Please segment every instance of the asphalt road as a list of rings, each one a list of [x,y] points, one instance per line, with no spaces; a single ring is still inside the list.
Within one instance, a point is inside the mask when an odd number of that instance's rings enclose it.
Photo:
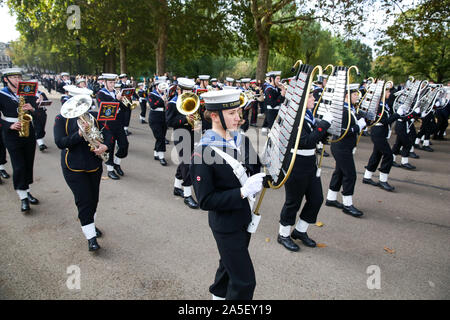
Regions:
[[[208,288],[213,281],[219,258],[217,248],[208,225],[206,211],[188,209],[181,199],[173,196],[173,182],[176,166],[170,159],[166,168],[153,159],[154,139],[148,126],[140,123],[138,110],[133,111],[129,155],[121,164],[126,175],[119,181],[110,180],[103,173],[97,224],[104,234],[98,241],[102,248],[98,254],[89,253],[78,221],[73,196],[63,178],[60,165],[60,153],[53,141],[53,121],[60,108],[59,95],[51,94],[55,102],[48,112],[46,141],[49,148],[44,152],[36,151],[34,182],[31,193],[41,201],[28,215],[21,214],[19,201],[9,178],[0,187],[0,299],[210,299]],[[434,153],[416,151],[422,158],[409,160],[418,168],[413,172],[393,167],[388,181],[397,188],[393,194],[361,183],[363,172],[372,148],[370,137],[362,137],[355,158],[358,175],[354,205],[365,212],[363,218],[353,218],[336,209],[323,206],[318,219],[325,225],[309,227],[308,234],[324,247],[308,248],[300,244],[301,252],[289,252],[277,243],[278,221],[284,198],[284,189],[268,190],[262,204],[262,220],[251,241],[250,250],[255,269],[257,282],[254,299],[450,299],[450,293],[450,178],[450,141],[433,141]],[[322,181],[325,197],[335,160],[330,156],[323,161]],[[252,128],[247,135],[257,144],[256,131]],[[80,289],[73,286],[78,273]],[[173,147],[172,142],[168,147],[169,155]],[[263,143],[265,136],[260,136],[259,143]],[[12,173],[9,161],[6,170]]]

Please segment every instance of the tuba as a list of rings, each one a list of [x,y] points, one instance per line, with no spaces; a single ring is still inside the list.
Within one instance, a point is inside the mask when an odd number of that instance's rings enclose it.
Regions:
[[[200,100],[199,96],[192,92],[185,92],[179,96],[177,100],[176,105],[178,112],[186,116],[188,122],[192,128],[196,127],[198,122],[202,120],[198,111],[200,106]],[[189,115],[194,115],[194,120],[190,119]]]
[[[78,118],[77,123],[83,137],[88,144],[92,152],[96,148],[104,142],[103,136],[101,132],[96,125],[96,120],[88,111],[91,106],[92,102],[92,98],[88,95],[75,95],[64,103],[61,109],[61,115],[68,119],[74,118]],[[104,161],[108,161],[109,157],[109,153],[106,152],[98,156]]]
[[[18,121],[21,123],[21,127],[19,131],[19,137],[29,137],[29,133],[30,123],[33,119],[31,115],[26,112],[23,108],[24,104],[25,104],[25,100],[24,96],[20,96],[19,98],[18,115]]]

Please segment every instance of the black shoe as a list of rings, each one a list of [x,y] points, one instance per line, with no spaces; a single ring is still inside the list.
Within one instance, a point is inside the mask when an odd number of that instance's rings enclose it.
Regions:
[[[10,177],[10,175],[4,170],[0,170],[0,176],[5,179],[11,178]]]
[[[310,247],[316,247],[316,242],[310,238],[308,236],[306,232],[299,232],[298,230],[294,229],[291,234],[291,238],[295,240],[301,240],[304,245]]]
[[[28,199],[31,204],[36,205],[39,203],[39,200],[35,198],[28,192],[27,195]]]
[[[108,171],[108,177],[111,179],[115,180],[119,180],[121,178],[113,171]]]
[[[370,179],[366,178],[363,178],[362,182],[365,184],[369,184],[373,186],[378,186],[378,183],[377,183],[371,179],[369,178]]]
[[[96,251],[100,249],[100,247],[98,243],[97,244],[97,239],[98,238],[94,237],[88,240],[88,247],[89,251]]]
[[[350,215],[354,217],[361,217],[363,214],[363,212],[362,212],[356,208],[352,205],[350,206],[343,206],[343,212]]]
[[[189,196],[189,197],[184,198],[184,203],[190,207],[192,209],[198,209],[199,207],[198,203],[191,197],[193,196]]]
[[[47,147],[44,143],[43,145],[40,145],[39,148],[40,151],[45,151],[43,150],[47,149]]]
[[[96,231],[96,237],[99,238],[104,234],[96,227],[95,229]]]
[[[390,185],[386,182],[381,182],[381,180],[378,184],[379,187],[387,191],[391,192],[395,190],[395,187],[394,187]]]
[[[429,152],[434,152],[434,148],[433,150],[432,148],[428,146],[424,146],[423,148],[422,146],[422,150]]]
[[[30,203],[28,198],[26,198],[21,200],[21,210],[22,212],[26,212],[30,211],[31,207],[30,209]]]
[[[184,198],[184,193],[183,189],[175,187],[174,186],[174,190],[173,194],[176,196],[179,196],[183,198]]]
[[[300,247],[295,243],[293,241],[290,236],[286,237],[279,235],[278,234],[277,241],[287,249],[291,251],[296,252],[300,250]]]
[[[114,165],[114,168],[117,174],[121,176],[124,176],[124,173],[121,168],[120,165]]]
[[[164,159],[159,159],[161,165],[163,166],[167,166],[167,163],[165,159],[163,158]]]
[[[335,207],[339,209],[342,209],[343,207],[343,205],[339,202],[336,200],[330,201],[332,200],[326,200],[325,206],[326,204],[326,206]]]
[[[323,153],[323,157],[329,157],[329,152],[328,154],[325,150]]]
[[[146,124],[149,123],[145,120],[141,119],[141,124]]]
[[[404,164],[401,164],[400,167],[403,168],[407,169],[408,170],[415,170],[416,168],[416,167],[408,163]]]
[[[400,167],[400,165],[394,161],[393,160],[392,166],[396,167]]]
[[[170,141],[167,139],[165,139],[165,143],[166,145],[170,144]]]
[[[416,159],[417,159],[421,158],[414,152],[410,152],[409,155],[409,157]]]

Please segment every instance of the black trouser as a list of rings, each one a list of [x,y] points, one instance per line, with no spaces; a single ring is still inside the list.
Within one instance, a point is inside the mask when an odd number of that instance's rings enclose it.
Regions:
[[[336,166],[331,178],[329,188],[331,190],[337,192],[342,188],[343,188],[342,194],[345,196],[349,196],[354,194],[354,189],[356,181],[356,169],[352,153],[352,149],[342,149],[337,147],[332,142],[331,147],[332,154],[336,162]]]
[[[165,121],[163,122],[155,122],[150,119],[149,125],[151,129],[156,140],[155,143],[154,151],[161,152],[165,152],[166,150],[166,146],[165,139],[167,130],[167,126]]]
[[[3,141],[3,134],[1,129],[0,131],[0,165],[2,165],[6,164],[6,148]]]
[[[323,194],[321,180],[316,174],[317,168],[315,164],[315,156],[313,156],[312,165],[306,165],[306,159],[301,159],[308,157],[297,156],[292,172],[285,184],[285,202],[281,211],[280,218],[280,224],[284,226],[290,226],[294,225],[296,219],[296,215],[300,208],[304,196],[306,197],[306,201],[299,218],[309,223],[315,223],[321,206],[323,202]]]
[[[131,108],[129,107],[127,107],[123,109],[123,119],[124,127],[129,127],[131,116]],[[122,113],[122,110],[121,111]]]
[[[190,158],[192,154],[194,146],[194,138],[193,133],[189,132],[191,142],[185,141],[184,142],[182,136],[176,141],[173,142],[178,153],[180,163],[177,168],[175,176],[178,180],[183,180],[182,186],[187,187],[192,185],[192,182],[189,169],[190,163]],[[183,151],[189,150],[188,154],[184,155]],[[178,130],[186,130],[184,129],[175,129]]]
[[[422,124],[420,129],[417,135],[417,138],[422,138],[420,137],[424,136],[424,140],[429,140],[431,135],[436,131],[436,123],[434,117],[434,115],[431,111],[427,116],[422,119]]]
[[[102,166],[96,172],[75,172],[65,168],[62,169],[64,178],[67,184],[73,193],[78,212],[78,217],[82,226],[88,225],[94,222],[94,215],[97,209],[97,205],[99,200],[99,191],[102,172]]]
[[[443,135],[446,130],[448,126],[448,116],[446,116],[440,113],[438,113],[436,114],[437,120],[437,129],[434,135],[434,138],[443,138]]]
[[[258,107],[258,103],[257,101],[253,101],[252,103],[251,101],[251,106],[249,110],[250,111],[251,109],[251,113],[250,124],[255,124],[257,123]]]
[[[373,132],[376,127],[372,127],[372,132],[371,139],[374,145],[372,153],[367,164],[366,169],[371,172],[375,172],[381,160],[381,165],[379,171],[386,174],[389,174],[393,163],[393,154],[390,146],[387,139],[383,136],[374,136],[374,132]]]
[[[220,256],[219,265],[215,277],[214,283],[210,286],[209,291],[216,296],[220,297],[224,297],[228,300],[252,300],[256,283],[255,274],[252,262],[248,250],[251,234],[247,232],[246,227],[238,231],[231,233],[221,233],[213,231],[213,235],[216,241]]]
[[[37,108],[33,114],[33,124],[35,129],[35,133],[36,139],[40,139],[44,138],[46,133],[45,131],[45,127],[47,119],[47,115],[46,110],[45,110],[41,108]]]
[[[13,184],[15,190],[25,190],[29,189],[29,185],[33,183],[33,169],[36,145],[35,134],[33,127],[30,122],[30,128],[29,137],[25,138],[20,138],[17,130],[3,130],[3,140],[4,144],[7,149],[10,156],[11,163],[13,170]]]
[[[127,157],[129,144],[127,137],[124,131],[122,126],[118,126],[117,128],[111,129],[113,137],[112,145],[115,146],[117,144],[118,147],[116,152],[115,155],[116,156],[121,159]],[[109,157],[108,161],[104,164],[109,165],[114,165],[114,155],[115,147],[113,147],[109,152]]]
[[[267,126],[270,130],[278,114],[279,109],[267,109],[266,112],[266,113]]]
[[[399,122],[401,123],[396,123],[395,131],[397,135],[396,140],[393,147],[392,148],[392,152],[395,156],[396,155],[400,154],[400,148],[401,150],[401,156],[407,158],[405,157],[409,157],[410,150],[413,144],[410,139],[409,134],[406,132],[407,128],[407,123],[405,122]]]
[[[144,119],[145,119],[147,107],[147,102],[145,101],[141,102],[140,103],[141,111],[140,116]]]
[[[240,127],[245,133],[248,130],[249,126],[249,118],[248,120],[250,110],[243,110],[243,120],[245,121],[244,124],[243,123]]]

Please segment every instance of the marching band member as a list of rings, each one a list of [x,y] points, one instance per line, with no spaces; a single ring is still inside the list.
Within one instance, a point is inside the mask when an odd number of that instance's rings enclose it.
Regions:
[[[386,102],[385,103],[384,112],[380,121],[371,128],[371,139],[374,145],[372,153],[367,164],[363,179],[363,183],[379,187],[387,191],[392,191],[396,189],[387,182],[393,161],[393,154],[390,146],[388,140],[390,137],[391,132],[390,125],[400,117],[399,113],[394,113]],[[372,180],[372,176],[379,164],[381,160],[381,165],[379,169],[380,173],[379,178],[379,182],[377,183]],[[386,87],[385,101],[389,100],[390,94],[390,89]],[[380,109],[382,106],[382,101],[380,101]],[[403,113],[402,109],[397,112]]]
[[[113,146],[117,143],[118,149],[114,155],[114,147],[109,148],[109,160],[105,163],[108,171],[108,177],[114,180],[119,180],[124,173],[120,165],[122,160],[127,157],[129,144],[127,137],[124,130],[124,114],[123,110],[127,108],[121,101],[122,98],[119,92],[116,96],[115,87],[115,80],[117,76],[116,74],[103,73],[103,77],[105,81],[105,87],[100,90],[97,94],[97,101],[100,108],[101,102],[120,102],[120,105],[116,119],[112,121],[104,121],[106,122],[101,124],[111,131],[113,142]]]
[[[205,90],[209,90],[213,87],[209,86],[209,82],[210,76],[208,75],[199,75],[198,77],[200,80],[200,85],[196,86],[194,91],[200,98],[200,96]],[[211,129],[211,123],[205,120],[204,116],[205,108],[204,104],[202,99],[200,99],[201,104],[199,110],[200,115],[202,120],[202,132],[207,131],[205,130]]]
[[[193,80],[185,78],[178,78],[177,89],[177,95],[172,98],[168,103],[166,109],[166,119],[168,127],[171,127],[175,130],[185,130],[178,133],[178,139],[174,143],[179,156],[180,163],[179,164],[175,175],[174,190],[174,195],[179,196],[184,198],[184,203],[189,207],[193,209],[198,209],[198,203],[193,199],[191,187],[192,183],[191,176],[189,170],[189,163],[190,155],[192,154],[194,143],[194,129],[199,131],[200,127],[193,128],[189,122],[194,120],[194,116],[192,115],[186,116],[177,111],[177,101],[183,92],[191,92],[196,84]],[[185,138],[191,141],[186,141]]]
[[[326,85],[328,76],[326,75],[318,75],[318,78],[316,82],[315,81],[316,87],[313,92],[313,95],[315,99],[315,104],[317,104],[318,103],[321,96]],[[316,148],[316,151],[319,155],[323,153],[323,157],[329,157],[329,153],[324,150],[323,150],[324,146],[327,142],[327,136],[326,134],[322,140],[323,141],[319,141]]]
[[[211,87],[215,90],[220,90],[220,87],[219,87],[217,78],[212,78],[211,81]]]
[[[70,74],[66,72],[63,72],[59,75],[61,76],[61,80],[58,83],[58,87],[57,85],[56,91],[62,93],[60,94],[65,94],[64,87],[64,86],[72,84],[70,78]]]
[[[0,121],[4,144],[10,156],[11,163],[13,170],[13,182],[14,188],[18,194],[21,202],[21,211],[26,212],[30,211],[30,204],[37,204],[40,202],[30,194],[30,186],[33,182],[33,170],[36,144],[34,127],[31,120],[29,126],[29,137],[21,137],[18,135],[22,125],[18,118],[18,114],[19,98],[16,94],[19,82],[22,80],[22,70],[18,68],[9,68],[2,71],[2,80],[4,87],[0,92],[0,108],[1,116]],[[36,107],[36,96],[25,96],[25,103],[22,108],[25,111],[34,111]]]
[[[249,113],[251,110],[250,122],[249,126],[257,127],[257,123],[258,105],[260,101],[258,101],[265,98],[261,97],[261,92],[260,88],[257,87],[256,80],[254,79],[250,81],[250,90],[252,90],[254,95],[258,95],[258,98],[251,102],[251,104],[249,108]]]
[[[104,142],[91,151],[89,143],[83,138],[81,129],[77,123],[77,118],[64,118],[63,106],[60,114],[56,115],[54,127],[54,135],[55,143],[61,150],[61,165],[64,178],[67,184],[73,193],[76,206],[78,210],[78,217],[81,224],[82,231],[88,241],[88,251],[95,251],[101,248],[97,242],[97,237],[101,237],[102,233],[95,225],[97,207],[99,199],[99,189],[103,169],[102,164],[102,160],[99,156],[108,150],[114,148],[114,143],[110,132],[95,120],[95,124],[99,130],[102,130]],[[91,104],[81,105],[74,108],[82,108],[80,115],[89,110]],[[93,111],[89,111],[96,119],[98,114]],[[85,125],[82,130],[88,130]]]
[[[138,93],[139,101],[141,109],[140,118],[142,124],[146,124],[147,123],[145,119],[147,106],[147,88],[144,87],[144,83],[142,82],[137,84],[139,88]]]
[[[215,300],[223,300],[252,299],[256,283],[254,270],[248,248],[251,235],[246,229],[251,221],[251,200],[262,188],[264,173],[260,173],[261,164],[248,138],[239,134],[238,129],[240,118],[238,112],[240,92],[236,90],[210,91],[204,94],[207,116],[212,121],[212,129],[205,132],[191,159],[191,172],[194,189],[202,209],[208,211],[209,225],[216,241],[220,257],[219,266],[216,272],[214,283],[210,286],[209,290]],[[237,176],[236,170],[243,173]]]
[[[243,107],[242,110],[242,119],[244,122],[240,127],[241,131],[242,129],[244,133],[248,130],[249,126],[249,115],[251,106],[249,105]],[[241,79],[242,87],[240,88],[244,93],[244,91],[251,90],[250,87],[250,83],[251,79],[249,78],[243,78]],[[249,101],[249,103],[252,103],[254,101]]]
[[[159,161],[163,167],[167,165],[164,154],[166,147],[165,138],[167,130],[167,126],[165,116],[165,105],[164,96],[165,92],[168,88],[167,82],[160,80],[156,80],[159,82],[155,89],[151,93],[148,98],[150,108],[149,115],[149,125],[151,129],[156,140],[154,150],[154,159]]]
[[[44,138],[46,133],[45,128],[47,117],[47,110],[45,106],[41,106],[42,101],[49,101],[45,93],[38,90],[37,93],[37,106],[33,114],[33,123],[35,130],[36,136],[36,140],[38,144],[40,151],[44,151],[47,147],[45,143]]]
[[[434,134],[433,139],[436,140],[445,140],[444,135],[448,126],[448,120],[450,113],[450,100],[446,101],[439,102],[446,105],[436,110],[437,124],[437,129]]]
[[[131,105],[126,105],[122,103],[124,107],[122,111],[124,130],[127,137],[133,133],[128,130],[129,126],[131,117],[132,110],[131,109]],[[127,74],[124,73],[119,75],[119,81],[120,87],[121,89],[128,88],[129,88],[129,82],[127,78]]]
[[[234,83],[235,79],[231,77],[226,77],[225,80],[225,85],[231,87],[235,86],[234,85]]]
[[[433,109],[432,111],[420,118],[422,123],[419,131],[415,140],[414,147],[415,147],[428,152],[432,152],[434,151],[430,146],[430,139],[431,135],[435,132],[437,126],[435,120],[435,113]],[[422,139],[423,143],[421,148],[419,144]]]
[[[4,165],[7,163],[6,156],[6,148],[3,142],[2,125],[1,121],[0,124],[0,185],[2,182],[2,178],[7,179],[11,176],[6,172]]]
[[[348,104],[348,89],[346,88],[345,100],[344,105],[344,110],[349,108],[351,109],[351,121],[349,130],[342,140],[331,144],[331,149],[333,157],[335,158],[336,164],[329,186],[326,203],[327,206],[332,206],[343,210],[343,212],[354,217],[361,217],[364,213],[353,206],[352,195],[353,195],[357,176],[353,154],[353,150],[356,146],[357,136],[363,130],[366,125],[365,119],[356,119],[354,106],[358,99],[358,92],[359,84],[350,84],[350,107]],[[337,202],[337,194],[342,186],[343,204]],[[344,111],[342,123],[348,123],[348,112]]]
[[[286,90],[281,86],[280,79],[281,71],[274,71],[269,73],[270,83],[266,87],[264,91],[265,97],[266,116],[268,129],[270,130],[278,114],[279,109],[285,98],[285,94]]]
[[[322,187],[321,181],[316,163],[316,154],[315,150],[317,142],[325,136],[333,118],[331,112],[327,112],[321,121],[317,121],[313,116],[312,110],[314,109],[315,101],[312,89],[308,95],[307,108],[300,138],[299,147],[293,169],[288,179],[284,185],[286,197],[283,207],[280,214],[280,225],[277,241],[290,251],[297,251],[301,248],[291,239],[297,239],[301,240],[303,244],[309,247],[316,247],[316,242],[308,237],[307,232],[309,224],[315,223],[321,206],[323,202]],[[291,234],[291,228],[294,224],[296,219],[296,215],[300,208],[303,197],[307,198],[300,215],[299,219]]]

